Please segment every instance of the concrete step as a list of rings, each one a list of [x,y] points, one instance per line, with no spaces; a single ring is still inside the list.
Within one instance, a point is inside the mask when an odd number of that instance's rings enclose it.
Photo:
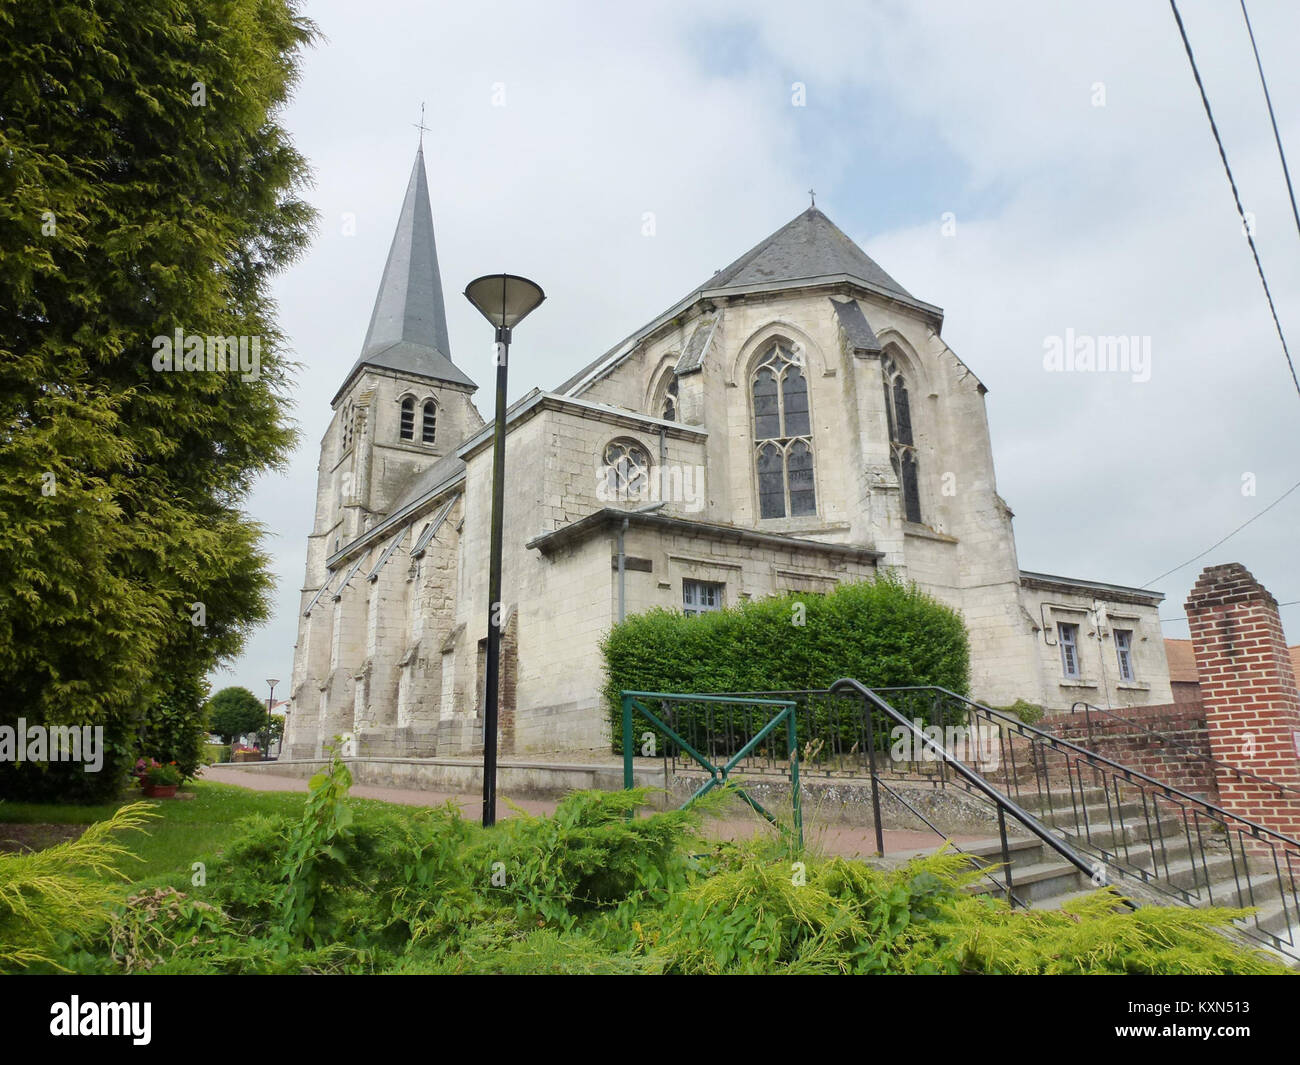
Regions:
[[[1083,889],[1085,885],[1092,887],[1089,878],[1071,864],[1063,860],[1042,860],[1029,866],[1012,867],[1012,891],[1020,899],[1031,904],[1035,901],[1072,894]],[[1002,869],[990,873],[997,882],[996,886],[987,879],[972,884],[970,890],[978,894],[997,894],[1004,884]]]
[[[1043,842],[1035,837],[1008,838],[1008,853],[1013,870],[1018,868],[1036,864],[1043,860]],[[1000,866],[1003,861],[1000,837],[993,837],[988,839],[965,842],[959,845],[962,852],[976,859],[976,864],[981,867]]]

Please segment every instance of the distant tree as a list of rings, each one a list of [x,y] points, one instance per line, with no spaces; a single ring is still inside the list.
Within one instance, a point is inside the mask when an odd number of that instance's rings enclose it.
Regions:
[[[209,729],[222,737],[224,742],[232,743],[238,735],[265,730],[267,713],[266,706],[248,688],[233,686],[223,689],[215,694],[207,705],[207,719]]]
[[[299,195],[308,170],[278,121],[316,28],[298,14],[295,0],[10,0],[0,6],[0,677],[5,678],[0,721],[103,725],[110,759],[98,775],[62,764],[0,763],[0,796],[101,799],[118,787],[151,715],[171,707],[216,666],[238,654],[249,631],[267,617],[271,578],[261,530],[240,508],[258,474],[284,465],[295,438],[286,403],[291,368],[274,317],[270,280],[305,248],[315,214]],[[245,365],[217,370],[213,340],[243,338]],[[197,363],[176,349],[169,370],[161,357],[177,337],[200,342]]]

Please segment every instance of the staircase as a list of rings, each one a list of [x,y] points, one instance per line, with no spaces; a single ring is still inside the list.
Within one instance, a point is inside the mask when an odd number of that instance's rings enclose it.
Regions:
[[[1300,964],[1300,842],[1005,714],[938,687],[869,690],[855,681],[839,681],[827,694],[856,694],[869,721],[904,724],[923,714],[926,720],[994,730],[1000,758],[986,777],[929,740],[924,740],[943,767],[942,783],[978,794],[993,804],[1008,836],[1005,851],[1002,838],[961,846],[984,863],[1010,867],[1012,903],[1051,908],[1075,896],[1109,884],[1136,902],[1254,909],[1255,913],[1233,923],[1238,938]],[[874,783],[893,792],[872,767]],[[997,890],[988,877],[978,890]]]
[[[1290,948],[1288,926],[1294,915],[1282,880],[1257,857],[1235,854],[1225,839],[1211,840],[1201,853],[1195,853],[1178,818],[1166,817],[1153,822],[1149,831],[1136,802],[1118,812],[1096,788],[1079,811],[1094,823],[1090,843],[1074,838],[1075,815],[1059,809],[1070,796],[1058,795],[1032,810],[1044,825],[1096,864],[1091,877],[1052,851],[1034,836],[1007,839],[1013,904],[1051,910],[1109,884],[1138,901],[1166,905],[1179,902],[1198,907],[1255,908],[1255,914],[1237,923],[1244,941],[1277,954],[1292,964],[1300,960],[1300,955]],[[1005,889],[1004,859],[1000,837],[961,844],[961,848],[992,874],[972,887],[980,893],[1002,893]],[[1128,875],[1109,863],[1118,854],[1128,865],[1145,870],[1150,880]],[[1121,814],[1141,824],[1112,828],[1108,823],[1111,814]]]

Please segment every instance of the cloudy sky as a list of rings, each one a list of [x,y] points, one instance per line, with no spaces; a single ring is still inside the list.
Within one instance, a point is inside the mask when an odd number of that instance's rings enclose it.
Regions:
[[[502,269],[536,278],[549,295],[511,349],[511,401],[533,387],[551,388],[804,209],[812,187],[823,210],[916,297],[945,308],[944,338],[985,384],[1000,493],[1012,505],[1022,568],[1141,586],[1211,545],[1300,481],[1300,408],[1170,9],[1165,2],[906,2],[488,3],[308,0],[324,39],[305,57],[300,88],[283,120],[313,167],[321,227],[312,251],[277,283],[283,325],[301,362],[296,413],[303,436],[290,470],[259,483],[248,510],[269,528],[279,582],[276,613],[231,669],[213,678],[265,693],[265,677],[289,679],[321,437],[330,419],[329,401],[359,352],[416,146],[418,110],[425,102],[425,148],[454,361],[481,385],[479,410],[490,413],[491,331],[459,294],[469,278]],[[1283,323],[1300,358],[1300,245],[1240,9],[1235,3],[1184,0],[1180,5]],[[1300,490],[1209,556],[1160,580],[1168,636],[1186,636],[1181,604],[1201,565],[1240,560],[1282,601],[1300,600]],[[1300,172],[1300,7],[1285,0],[1248,0],[1291,168]],[[1044,369],[1045,338],[1074,334],[1150,337],[1150,380],[1119,373],[1053,373]],[[1286,606],[1289,642],[1300,643],[1300,606]],[[654,213],[654,236],[642,235],[645,213]]]

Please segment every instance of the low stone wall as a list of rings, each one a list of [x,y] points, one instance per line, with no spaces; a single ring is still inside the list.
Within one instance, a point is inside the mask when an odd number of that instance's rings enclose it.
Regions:
[[[345,758],[357,784],[461,794],[479,794],[482,788],[482,765],[477,761],[453,759]],[[617,790],[623,788],[623,766],[613,762],[574,764],[510,760],[498,762],[498,786],[500,793],[519,799],[557,799],[575,790]],[[983,832],[996,825],[996,815],[990,803],[960,788],[892,781],[888,784],[942,830],[952,833]],[[802,779],[805,820],[822,824],[873,825],[870,781],[866,779],[829,779],[808,775]],[[635,784],[663,790],[668,794],[654,805],[678,806],[708,779],[702,772],[664,773],[660,763],[634,769]],[[791,787],[787,779],[775,774],[739,777],[752,797],[779,817],[789,816]],[[242,765],[241,770],[308,779],[328,764],[318,760],[290,760]],[[927,826],[883,788],[881,792],[882,823],[884,828],[929,830]]]
[[[390,758],[345,758],[356,783],[376,786],[464,794],[479,794],[482,789],[482,764],[471,760]],[[611,790],[623,787],[623,767],[599,763],[582,764],[500,761],[498,765],[498,790],[522,798],[558,798],[571,791],[588,789]],[[239,767],[245,770],[307,779],[327,766],[324,760],[305,759],[258,763]],[[652,775],[638,772],[637,784],[662,786],[662,774],[656,772],[653,779],[640,779]]]

